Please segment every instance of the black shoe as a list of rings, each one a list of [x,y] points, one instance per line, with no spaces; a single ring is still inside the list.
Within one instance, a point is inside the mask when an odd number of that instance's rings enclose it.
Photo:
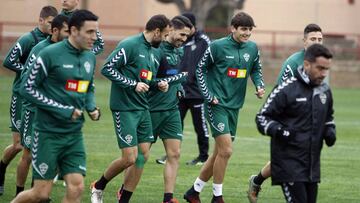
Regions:
[[[199,198],[199,193],[194,190],[194,186],[193,186],[184,194],[183,198],[189,203],[201,203],[200,196]]]
[[[164,156],[163,156],[160,158],[156,159],[156,163],[158,164],[162,164],[165,165],[167,157],[166,155]]]
[[[225,203],[222,197],[223,196],[217,196],[216,198],[214,195],[211,201],[211,203]]]
[[[194,165],[201,166],[207,161],[203,159],[201,159],[198,157],[190,161],[186,162],[186,165]]]

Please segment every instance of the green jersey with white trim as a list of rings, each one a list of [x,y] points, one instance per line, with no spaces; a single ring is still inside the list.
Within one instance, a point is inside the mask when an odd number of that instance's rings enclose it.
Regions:
[[[34,129],[39,131],[64,134],[65,133],[75,133],[80,132],[84,121],[83,115],[74,121],[70,119],[75,108],[82,110],[86,107],[95,109],[94,92],[93,78],[96,63],[94,54],[89,51],[81,51],[72,46],[67,39],[60,42],[48,46],[41,51],[38,55],[35,62],[33,63],[24,79],[24,88],[20,88],[20,92],[23,97],[36,105],[37,110]]]
[[[303,65],[305,50],[303,49],[293,54],[289,57],[286,60],[283,64],[277,79],[277,84],[280,84],[290,78],[294,76],[294,74],[298,67]]]
[[[233,39],[232,35],[216,40],[210,44],[209,48],[205,52],[197,67],[196,74],[198,80],[199,86],[206,101],[210,103],[215,97],[218,99],[219,103],[218,105],[232,109],[237,109],[242,107],[244,102],[248,77],[250,76],[255,86],[258,87],[264,88],[259,51],[256,44],[251,41],[244,43],[239,43]]]

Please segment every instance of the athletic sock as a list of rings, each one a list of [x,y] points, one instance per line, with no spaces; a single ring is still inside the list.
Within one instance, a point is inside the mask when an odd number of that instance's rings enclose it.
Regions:
[[[206,182],[202,181],[198,176],[197,179],[195,181],[193,187],[194,185],[194,189],[195,191],[200,193],[206,184]]]
[[[217,184],[213,183],[213,194],[215,197],[222,196],[222,184]]]
[[[133,192],[128,191],[124,189],[123,189],[120,200],[117,202],[122,203],[128,203],[133,193]]]
[[[6,169],[8,165],[9,164],[5,164],[2,159],[0,162],[0,186],[3,186],[4,184]]]
[[[104,190],[106,186],[109,181],[103,176],[105,175],[102,175],[100,179],[95,183],[95,188],[99,190]]]
[[[164,197],[163,202],[169,202],[173,197],[173,193],[164,193]]]
[[[17,196],[20,192],[24,191],[24,187],[16,186],[16,195],[14,196]]]
[[[261,173],[261,170],[258,175],[255,177],[253,181],[255,184],[260,186],[260,185],[267,179],[263,177]]]

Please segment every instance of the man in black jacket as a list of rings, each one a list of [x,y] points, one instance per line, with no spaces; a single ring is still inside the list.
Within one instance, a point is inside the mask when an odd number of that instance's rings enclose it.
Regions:
[[[199,155],[185,164],[190,165],[202,165],[206,161],[208,157],[209,143],[209,131],[206,122],[204,108],[204,100],[198,86],[196,77],[195,72],[196,67],[199,61],[208,47],[210,43],[210,39],[205,33],[201,31],[196,29],[196,19],[194,14],[188,12],[181,14],[188,18],[194,26],[191,35],[183,47],[184,53],[180,66],[180,72],[188,72],[187,81],[183,85],[184,92],[177,94],[181,97],[178,105],[179,105],[180,114],[182,122],[182,126],[184,127],[184,121],[187,111],[190,109],[193,121],[193,125],[197,136],[197,142],[199,150]],[[166,156],[156,160],[156,162],[160,164],[165,164]]]
[[[327,145],[331,146],[335,144],[336,138],[335,124],[333,120],[333,103],[331,90],[327,84],[323,82],[329,71],[331,64],[332,55],[327,48],[319,44],[314,44],[306,50],[304,58],[304,65],[299,67],[295,73],[295,76],[274,88],[264,105],[257,115],[255,120],[260,134],[271,136],[271,176],[273,185],[281,185],[285,198],[287,202],[311,203],[316,202],[317,191],[320,180],[320,154],[324,140]]]

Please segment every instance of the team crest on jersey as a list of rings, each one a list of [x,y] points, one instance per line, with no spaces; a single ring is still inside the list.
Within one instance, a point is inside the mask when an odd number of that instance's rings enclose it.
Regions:
[[[25,139],[25,143],[28,147],[31,143],[31,136],[26,136]]]
[[[91,65],[87,60],[84,64],[84,67],[87,73],[90,73]]]
[[[21,120],[17,120],[16,123],[15,123],[17,128],[20,129],[21,127]]]
[[[46,174],[46,173],[48,169],[48,165],[45,163],[41,163],[39,166],[40,173],[43,175]]]
[[[129,134],[125,136],[125,139],[128,144],[130,144],[132,142],[133,138],[133,136]]]
[[[325,104],[326,102],[327,97],[326,94],[323,93],[319,95],[320,100],[322,104]]]
[[[194,44],[192,45],[191,46],[191,51],[193,51],[198,47]]]
[[[220,132],[224,131],[225,125],[224,123],[218,123],[218,125],[217,126]]]
[[[248,62],[250,58],[250,55],[247,53],[246,52],[243,56],[243,58],[244,58],[246,62]]]

